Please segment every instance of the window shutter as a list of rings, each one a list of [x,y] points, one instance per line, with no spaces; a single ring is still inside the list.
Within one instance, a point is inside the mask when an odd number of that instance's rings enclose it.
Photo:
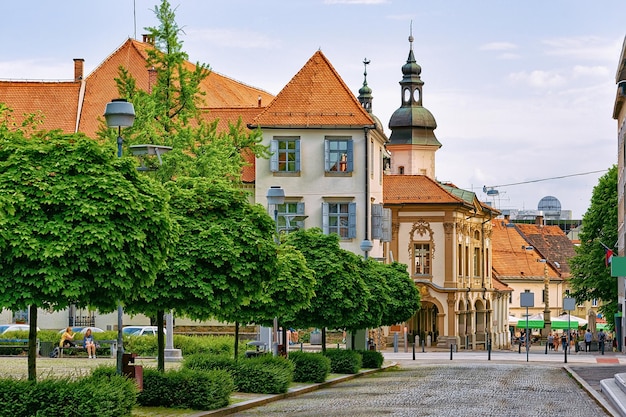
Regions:
[[[271,172],[277,172],[278,170],[278,141],[274,140],[271,140],[270,145],[270,150],[271,154],[270,159],[270,168]]]
[[[329,172],[331,168],[330,159],[330,145],[329,140],[326,139],[324,142],[324,162],[325,172]]]
[[[329,234],[329,204],[327,203],[322,203],[322,225],[323,233],[327,235]]]
[[[295,172],[299,172],[301,171],[300,164],[300,141],[299,139],[295,141]]]
[[[347,144],[347,159],[348,157],[347,166],[347,172],[353,172],[354,168],[354,164],[353,145],[353,140],[349,140]]]
[[[355,238],[356,236],[356,203],[349,203],[348,212],[349,216],[348,221],[348,238]]]
[[[296,206],[296,214],[299,215],[304,215],[305,213],[305,203],[303,202],[298,202]],[[300,221],[298,221],[297,224],[298,229],[304,229],[304,220]]]
[[[391,240],[391,209],[383,209],[382,230],[382,239],[380,239],[384,242],[390,242]]]
[[[371,235],[372,239],[380,240],[382,237],[382,224],[383,208],[382,204],[372,204],[371,207],[372,216],[371,217]]]

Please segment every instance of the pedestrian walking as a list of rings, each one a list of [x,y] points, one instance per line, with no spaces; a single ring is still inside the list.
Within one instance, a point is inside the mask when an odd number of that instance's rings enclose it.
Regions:
[[[600,349],[602,355],[604,355],[605,344],[606,338],[606,334],[601,328],[598,334],[599,349]]]
[[[589,328],[586,332],[585,335],[585,351],[588,352],[591,350],[591,343],[593,336]]]

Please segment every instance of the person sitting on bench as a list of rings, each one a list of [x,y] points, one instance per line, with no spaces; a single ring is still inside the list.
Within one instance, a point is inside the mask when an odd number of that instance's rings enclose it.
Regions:
[[[73,342],[74,336],[71,327],[67,327],[65,332],[62,334],[61,339],[59,345],[62,348],[75,347],[75,343]]]

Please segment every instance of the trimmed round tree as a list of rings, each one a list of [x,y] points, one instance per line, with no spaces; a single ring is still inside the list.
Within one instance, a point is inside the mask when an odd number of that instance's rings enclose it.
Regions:
[[[71,304],[96,307],[103,311],[113,311],[119,301],[130,302],[153,283],[157,272],[163,267],[172,234],[172,228],[165,191],[158,183],[138,174],[132,158],[117,159],[112,148],[102,146],[95,141],[80,135],[63,135],[58,132],[40,133],[26,140],[20,132],[0,131],[0,263],[0,306],[15,310],[31,308],[31,329],[36,328],[37,308],[60,310]],[[29,379],[35,379],[35,333],[31,331],[31,344],[29,352]]]

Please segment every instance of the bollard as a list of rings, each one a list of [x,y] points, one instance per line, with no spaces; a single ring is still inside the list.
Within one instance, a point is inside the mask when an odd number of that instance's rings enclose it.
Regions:
[[[522,341],[518,342],[518,353],[521,354],[521,342]]]
[[[489,338],[487,344],[488,356],[488,360],[491,360],[491,341]]]
[[[398,334],[397,331],[394,335],[394,339],[393,343],[394,353],[398,353]]]
[[[300,342],[300,350],[302,353],[303,349],[303,342]]]
[[[450,347],[450,360],[453,360],[453,344],[451,344]]]
[[[415,343],[413,343],[412,346],[412,359],[415,360]]]
[[[425,349],[424,340],[422,340],[422,352],[425,352]]]
[[[545,353],[547,356],[548,352],[548,344],[546,341],[545,349]]]
[[[567,363],[567,351],[569,346],[568,346],[563,349],[564,351],[564,363]]]

